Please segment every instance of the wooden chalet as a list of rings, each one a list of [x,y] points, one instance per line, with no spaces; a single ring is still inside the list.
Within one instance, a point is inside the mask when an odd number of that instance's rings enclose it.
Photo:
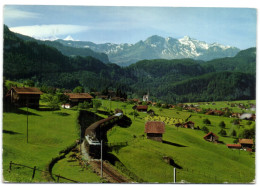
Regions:
[[[195,125],[194,122],[190,121],[183,123],[176,123],[175,125],[176,127],[189,128],[194,129],[195,128],[194,125]]]
[[[154,110],[150,109],[147,113],[152,116],[155,115],[155,114]]]
[[[256,118],[255,114],[248,113],[245,113],[241,114],[242,115],[238,118],[245,120],[254,120],[254,122]]]
[[[147,112],[148,108],[148,106],[146,105],[138,105],[136,108],[137,111],[140,112]]]
[[[147,133],[147,139],[149,139],[157,141],[162,142],[162,137],[165,131],[165,123],[158,121],[148,121],[147,123],[146,121],[145,128],[145,133]]]
[[[239,139],[239,143],[241,144],[242,149],[244,149],[244,150],[252,152],[252,148],[254,144],[253,139]]]
[[[230,149],[241,149],[242,148],[241,144],[226,144],[226,146]]]
[[[9,102],[14,105],[21,107],[23,107],[27,106],[31,108],[39,108],[39,105],[40,95],[43,94],[38,88],[32,87],[12,87],[8,92],[6,96]]]
[[[93,98],[89,93],[65,93],[65,95],[69,96],[70,107],[72,107],[78,105],[79,103],[83,103],[85,101],[91,103]]]
[[[217,143],[218,142],[218,138],[220,138],[212,132],[210,132],[203,137],[206,141],[213,142]]]
[[[185,128],[189,128],[194,129],[194,122],[190,121],[187,122],[181,125]]]

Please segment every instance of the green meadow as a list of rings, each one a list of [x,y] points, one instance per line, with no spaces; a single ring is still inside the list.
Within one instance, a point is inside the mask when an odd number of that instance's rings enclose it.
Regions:
[[[146,135],[144,131],[145,122],[149,119],[153,119],[146,113],[138,112],[138,116],[131,115],[133,111],[133,104],[106,100],[101,100],[102,105],[99,110],[114,110],[120,107],[126,115],[131,119],[132,123],[129,127],[123,127],[116,125],[107,132],[108,143],[128,142],[128,145],[112,151],[111,153],[118,158],[123,165],[132,173],[139,177],[143,181],[150,183],[173,183],[173,166],[169,165],[163,159],[164,156],[171,157],[174,161],[177,172],[176,177],[176,182],[195,183],[251,183],[255,178],[255,153],[228,149],[225,144],[234,142],[234,138],[228,135],[233,130],[237,131],[237,135],[243,131],[243,129],[251,128],[256,123],[254,122],[249,126],[243,119],[239,126],[231,123],[233,118],[200,114],[186,111],[180,111],[173,109],[165,109],[149,106],[148,110],[153,109],[157,115],[154,119],[157,120],[165,121],[166,125],[163,137],[164,143],[146,139]],[[35,178],[32,181],[32,170],[21,167],[14,167],[9,174],[9,165],[10,161],[44,170],[51,159],[59,155],[59,152],[74,143],[79,138],[78,121],[77,123],[78,110],[68,109],[63,109],[56,111],[44,111],[29,109],[28,121],[29,127],[29,135],[28,144],[26,140],[27,108],[20,108],[13,112],[3,112],[3,173],[4,181],[17,182],[47,182],[41,172],[36,172]],[[81,182],[99,183],[103,180],[93,172],[89,166],[83,169],[75,162],[69,162],[70,152],[66,157],[54,165],[53,169],[53,173]],[[223,144],[216,144],[208,142],[203,139],[205,133],[200,130],[196,130],[181,128],[176,128],[173,124],[179,121],[185,121],[187,118],[201,128],[205,125],[211,131],[218,135]],[[217,134],[220,130],[219,123],[223,120],[226,125],[225,129],[227,133],[226,138]],[[210,125],[202,124],[205,117],[211,121]],[[107,117],[104,114],[96,113],[102,117]],[[60,182],[69,182],[64,180],[60,180]]]
[[[166,120],[176,122],[176,119],[182,119],[183,121],[189,117],[189,120],[195,122],[195,127],[199,126],[200,128],[204,126],[203,119],[207,118],[211,121],[211,125],[206,125],[208,129],[218,135],[221,142],[222,140],[224,144],[216,144],[208,142],[203,139],[205,133],[200,130],[196,130],[181,128],[176,128],[172,123],[166,124],[166,129],[162,139],[168,143],[162,143],[146,139],[144,128],[145,123],[148,118],[146,113],[141,112],[139,116],[135,117],[128,115],[131,119],[132,123],[130,127],[124,128],[117,126],[113,127],[108,133],[108,138],[109,142],[128,142],[128,146],[112,152],[128,169],[146,182],[150,182],[169,183],[173,182],[173,166],[168,165],[163,159],[163,156],[172,157],[177,167],[177,182],[200,183],[247,183],[252,182],[255,178],[255,162],[254,153],[228,149],[225,144],[232,143],[235,139],[229,136],[223,137],[217,134],[220,131],[219,122],[224,121],[226,125],[227,136],[232,129],[236,130],[238,135],[245,128],[251,128],[254,122],[249,127],[244,119],[241,123],[239,127],[231,122],[232,118],[193,113],[186,111],[179,111],[172,109],[160,109],[149,106],[148,110],[153,109],[158,116],[154,117],[157,120]],[[105,101],[111,103],[112,108],[116,108],[122,105],[118,102]],[[132,105],[126,105],[126,113],[133,111]]]
[[[32,109],[28,109],[28,144],[27,141],[27,108],[20,108],[14,112],[3,113],[3,173],[4,181],[17,182],[47,182],[41,172],[37,171],[34,179],[32,181],[32,170],[27,168],[14,166],[10,173],[8,172],[10,161],[20,164],[32,167],[36,166],[37,169],[44,170],[51,159],[59,155],[59,152],[74,143],[79,137],[78,126],[77,121],[78,111],[62,109],[58,111],[40,111]],[[65,177],[70,178],[71,175],[65,176],[61,173],[57,173]]]

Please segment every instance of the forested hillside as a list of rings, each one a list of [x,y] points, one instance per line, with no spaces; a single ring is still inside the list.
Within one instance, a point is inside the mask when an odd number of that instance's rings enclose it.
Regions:
[[[50,41],[46,40],[46,41],[37,40],[28,36],[23,35],[16,33],[16,36],[21,39],[27,41],[32,41],[36,42],[40,44],[44,44],[48,46],[53,47],[59,50],[63,55],[68,56],[81,56],[85,57],[90,56],[95,58],[105,63],[109,63],[109,61],[108,56],[104,53],[102,53],[96,52],[88,48],[78,48],[67,46],[64,45],[59,42],[55,41]]]
[[[112,63],[105,63],[93,57],[84,57],[79,52],[78,56],[66,56],[59,51],[55,46],[51,47],[36,40],[23,39],[10,31],[6,25],[4,28],[4,77],[8,80],[14,80],[20,82],[30,79],[39,87],[45,85],[59,88],[72,89],[78,86],[82,86],[86,91],[95,90],[100,92],[106,89],[110,89],[114,90],[119,89],[123,92],[127,93],[128,98],[141,98],[143,94],[149,92],[151,100],[170,103],[204,101],[230,100],[243,99],[255,99],[256,71],[256,49],[252,48],[239,52],[235,57],[218,59],[205,62],[191,59],[181,59],[167,60],[163,59],[151,60],[143,60],[124,68]],[[70,52],[70,47],[65,47],[66,51]]]
[[[238,72],[251,73],[255,74],[256,72],[256,48],[250,48],[239,52],[236,56],[231,58],[231,57],[216,59],[203,63],[203,65],[205,68],[214,66],[215,71],[219,72],[222,71],[233,71]]]

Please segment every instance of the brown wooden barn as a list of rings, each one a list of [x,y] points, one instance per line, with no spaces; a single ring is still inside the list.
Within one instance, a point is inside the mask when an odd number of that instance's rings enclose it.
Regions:
[[[72,107],[78,105],[79,103],[83,103],[85,101],[91,103],[93,98],[89,93],[65,93],[65,95],[69,96],[70,107]]]
[[[27,106],[33,108],[39,108],[39,105],[40,95],[43,94],[38,88],[32,87],[12,87],[8,92],[6,96],[9,101],[13,104],[20,107],[24,107]]]
[[[241,144],[226,144],[227,147],[231,149],[241,149],[241,147],[242,149]]]
[[[138,105],[136,108],[137,111],[140,112],[147,112],[148,108],[148,106],[146,105]]]
[[[241,144],[242,148],[243,149],[247,151],[250,151],[251,153],[253,145],[254,144],[253,139],[239,139],[239,143]]]
[[[210,132],[203,137],[206,141],[213,142],[218,142],[218,136],[213,133],[214,132]]]
[[[189,121],[187,122],[186,122],[183,124],[181,125],[185,128],[189,128],[194,129],[194,122],[190,121]]]
[[[148,121],[147,123],[146,121],[145,128],[145,133],[147,133],[147,139],[151,139],[157,141],[162,142],[162,138],[163,134],[165,131],[165,123],[158,121]]]

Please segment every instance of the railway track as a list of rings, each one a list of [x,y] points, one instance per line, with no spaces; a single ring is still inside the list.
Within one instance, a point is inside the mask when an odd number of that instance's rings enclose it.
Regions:
[[[113,180],[109,182],[118,183],[123,183],[130,182],[122,176],[117,173],[119,172],[116,172],[113,168],[112,170],[110,165],[109,167],[106,162],[103,162],[103,176],[105,176],[106,175],[112,179]],[[101,162],[99,161],[92,161],[93,163],[99,170],[101,173]]]

